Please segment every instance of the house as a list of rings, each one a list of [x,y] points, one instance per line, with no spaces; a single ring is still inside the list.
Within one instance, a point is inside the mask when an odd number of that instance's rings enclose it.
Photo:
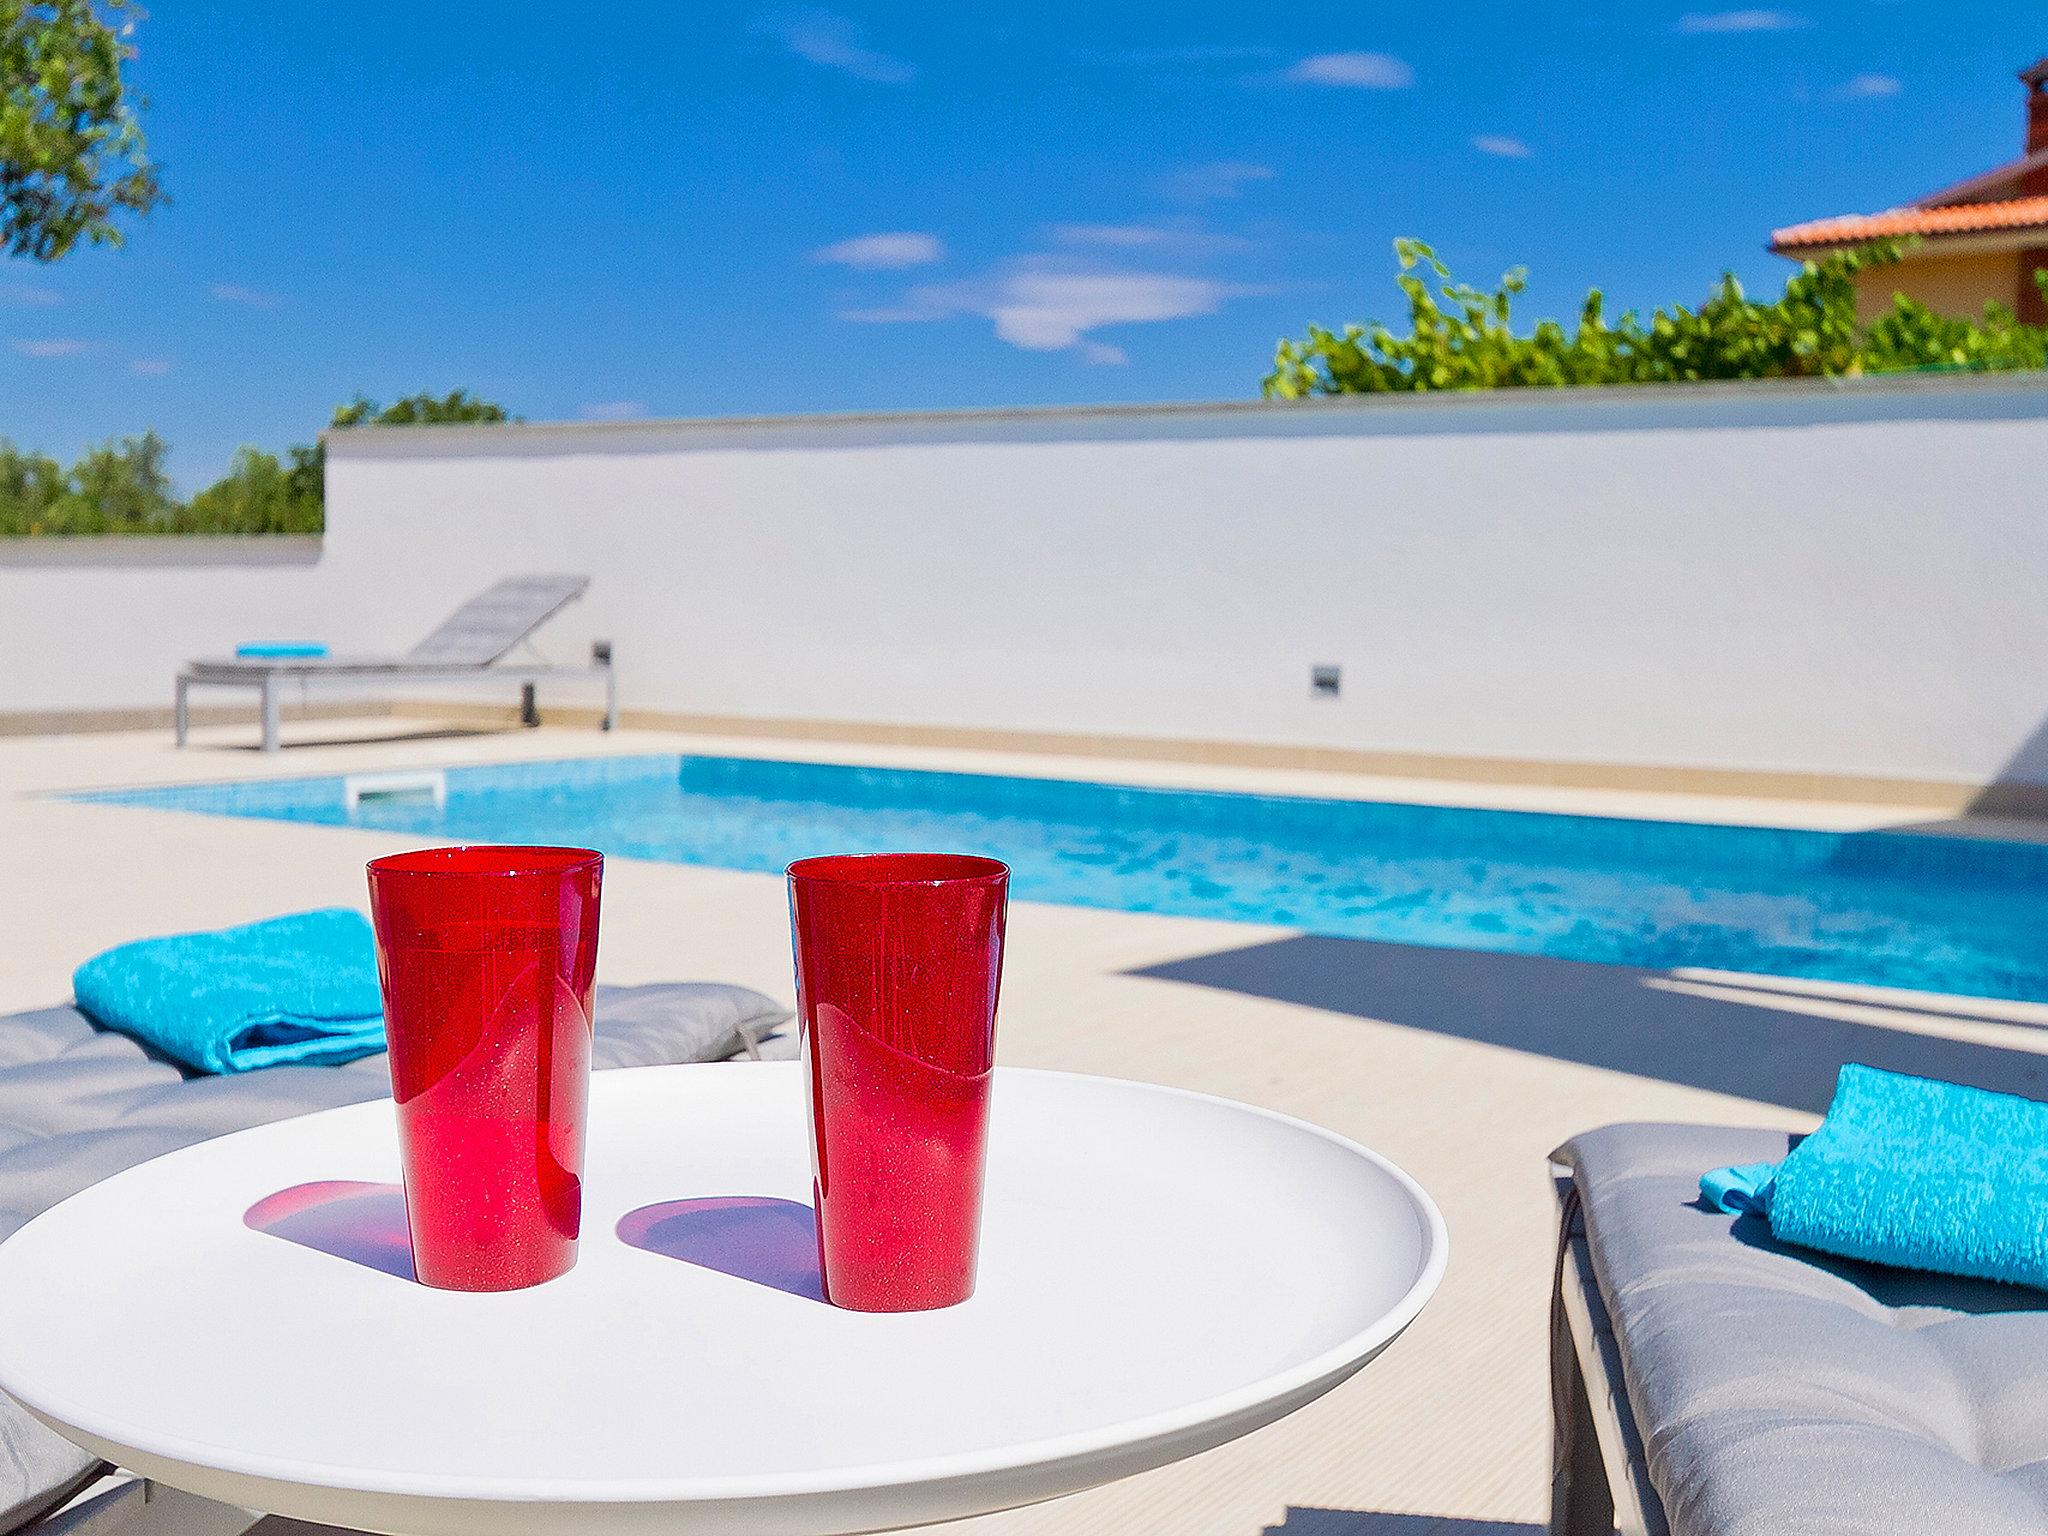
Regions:
[[[1801,260],[1881,237],[1918,236],[1901,263],[1859,275],[1859,311],[1868,319],[1889,309],[1894,292],[1906,294],[1945,316],[1974,316],[1993,300],[2035,324],[2048,323],[2048,308],[2032,278],[2036,269],[2048,269],[2048,56],[2018,74],[2027,89],[2026,143],[2021,157],[1933,193],[1905,206],[1874,214],[1852,214],[1814,220],[1774,231],[1769,248],[1778,254]]]

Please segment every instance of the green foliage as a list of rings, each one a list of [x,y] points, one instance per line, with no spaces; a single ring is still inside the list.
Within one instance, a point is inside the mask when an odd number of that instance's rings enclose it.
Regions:
[[[127,42],[135,12],[130,0],[0,0],[0,243],[9,255],[47,262],[64,257],[81,238],[96,244],[119,245],[124,237],[114,221],[119,212],[145,214],[163,199],[156,169],[147,158],[142,131],[122,77],[122,64],[135,52]]]
[[[49,456],[18,452],[12,444],[0,439],[0,535],[85,535],[161,533],[174,531],[180,509],[163,468],[168,448],[151,432],[90,448],[67,473]]]
[[[226,476],[196,494],[178,518],[176,531],[203,534],[287,534],[318,533],[324,528],[324,509],[318,479],[309,482],[296,475],[298,457],[313,452],[302,445],[289,450],[295,462],[289,469],[276,456],[247,444],[239,449]]]
[[[179,510],[165,469],[168,447],[152,430],[140,436],[108,442],[88,450],[72,467],[66,505],[76,509],[71,516],[79,531],[126,533],[167,531]]]
[[[1270,398],[1379,392],[1834,376],[1928,368],[2039,368],[2048,362],[2048,328],[2027,325],[1996,304],[1975,321],[1945,319],[1901,295],[1891,311],[1867,327],[1856,319],[1857,274],[1900,260],[1900,242],[1881,242],[1804,263],[1773,303],[1753,301],[1729,273],[1696,310],[1676,305],[1643,321],[1632,310],[1609,322],[1599,290],[1589,292],[1574,330],[1545,319],[1524,336],[1512,329],[1512,304],[1527,282],[1523,268],[1512,269],[1491,293],[1457,281],[1428,245],[1405,238],[1395,242],[1401,288],[1409,304],[1409,328],[1404,335],[1378,323],[1347,326],[1341,334],[1311,325],[1306,340],[1282,340],[1262,390]],[[2048,293],[2048,272],[2036,276]]]
[[[46,455],[22,452],[6,439],[0,437],[0,536],[21,536],[55,531],[56,509],[69,492],[69,481],[59,461]]]
[[[335,410],[330,426],[337,428],[368,424],[379,425],[431,425],[477,423],[501,423],[511,419],[502,407],[479,398],[464,389],[455,389],[442,398],[425,393],[402,397],[388,406],[380,406],[361,394]]]
[[[181,505],[164,470],[168,449],[153,432],[90,449],[67,471],[48,455],[22,452],[0,437],[0,537],[122,534],[167,535],[317,534],[324,529],[324,450],[318,443],[291,445],[282,459],[252,445],[239,448],[227,474]],[[507,421],[503,408],[458,389],[445,396],[414,395],[382,408],[360,396],[334,411],[335,425]]]

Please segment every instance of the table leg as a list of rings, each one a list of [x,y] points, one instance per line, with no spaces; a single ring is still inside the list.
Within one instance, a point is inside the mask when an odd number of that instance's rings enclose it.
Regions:
[[[182,748],[187,744],[189,725],[189,679],[182,676],[176,678],[174,696],[174,724],[175,746]]]
[[[266,675],[261,682],[261,711],[262,731],[261,748],[266,754],[280,749],[279,701],[276,676]]]

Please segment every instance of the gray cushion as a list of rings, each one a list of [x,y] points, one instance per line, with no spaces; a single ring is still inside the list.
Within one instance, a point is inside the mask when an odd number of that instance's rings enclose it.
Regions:
[[[2014,1287],[1914,1274],[1782,1247],[1761,1219],[1714,1213],[1698,1200],[1698,1177],[1711,1167],[1781,1158],[1792,1140],[1783,1133],[1672,1125],[1626,1125],[1578,1136],[1557,1153],[1580,1191],[1591,1265],[1617,1334],[1629,1402],[1674,1536],[1801,1536],[1805,1534],[2013,1536],[2048,1531],[2048,1296]]]
[[[126,1036],[101,1029],[75,1008],[66,1006],[0,1018],[0,1239],[69,1194],[151,1157],[221,1134],[296,1115],[385,1096],[390,1090],[387,1059],[382,1053],[341,1066],[286,1066],[226,1077],[197,1076]],[[789,1010],[752,990],[713,983],[597,988],[593,1062],[600,1069],[728,1058],[789,1020]],[[12,1401],[0,1394],[0,1532],[11,1531],[64,1502],[98,1466],[94,1459],[38,1424]]]

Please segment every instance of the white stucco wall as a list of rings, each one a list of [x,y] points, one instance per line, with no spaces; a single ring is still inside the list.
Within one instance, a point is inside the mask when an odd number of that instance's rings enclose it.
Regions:
[[[178,656],[252,637],[316,635],[352,649],[406,645],[487,579],[529,569],[588,571],[592,594],[548,631],[549,649],[568,659],[597,635],[615,639],[628,709],[1116,734],[1500,757],[1952,778],[2048,777],[2048,749],[2027,747],[2048,717],[2048,379],[1913,379],[1852,386],[1696,387],[1245,406],[752,421],[364,430],[330,437],[328,539],[313,566],[114,571],[0,564],[0,643],[43,664],[4,671],[0,710],[159,702]],[[1342,664],[1342,698],[1310,697],[1311,664]]]

